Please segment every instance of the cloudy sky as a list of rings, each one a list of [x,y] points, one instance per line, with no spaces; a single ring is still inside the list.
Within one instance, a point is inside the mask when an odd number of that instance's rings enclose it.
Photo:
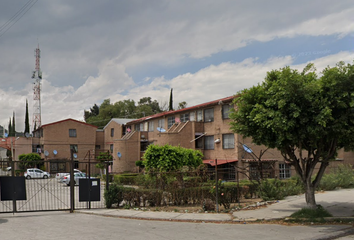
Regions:
[[[301,69],[309,62],[313,62],[318,70],[342,61],[353,63],[354,57],[354,2],[350,0],[335,1],[331,0],[294,1],[270,0],[98,0],[0,0],[0,125],[7,125],[14,110],[16,114],[16,131],[24,131],[25,102],[28,98],[31,126],[34,105],[32,72],[35,68],[34,50],[39,45],[41,52],[40,66],[43,73],[41,98],[42,110],[42,124],[48,123],[68,118],[83,120],[83,111],[109,98],[113,103],[121,100],[130,99],[137,101],[143,97],[150,97],[162,104],[168,103],[170,90],[173,87],[175,107],[179,102],[186,101],[189,106],[233,95],[239,91],[263,81],[267,71],[289,65]]]

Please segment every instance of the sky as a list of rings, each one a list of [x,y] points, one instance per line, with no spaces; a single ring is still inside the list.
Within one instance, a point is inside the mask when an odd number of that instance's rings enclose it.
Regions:
[[[88,110],[95,104],[100,105],[104,99],[110,99],[111,103],[132,98],[135,102],[144,97],[150,97],[163,105],[168,103],[172,87],[174,107],[180,102],[187,101],[187,107],[233,95],[239,91],[261,83],[269,71],[287,66],[301,70],[309,63],[314,63],[319,72],[328,66],[333,67],[340,61],[353,64],[354,56],[354,2],[350,0],[335,1],[331,0],[293,1],[275,0],[120,0],[0,0],[0,125],[7,127],[10,118],[15,111],[16,131],[24,131],[26,98],[28,100],[31,130],[33,126],[34,99],[32,73],[35,69],[35,59],[34,52],[38,45],[41,51],[40,66],[43,76],[41,83],[41,111],[42,125],[69,118],[83,120],[84,110]]]

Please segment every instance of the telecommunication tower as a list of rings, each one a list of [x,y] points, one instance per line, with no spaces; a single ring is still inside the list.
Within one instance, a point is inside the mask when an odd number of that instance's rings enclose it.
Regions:
[[[41,91],[41,85],[42,73],[40,69],[40,53],[39,44],[38,46],[35,50],[35,56],[36,60],[35,65],[35,71],[33,71],[32,75],[32,79],[34,79],[35,80],[33,89],[34,91],[33,99],[34,101],[33,123],[33,130],[35,130],[41,126],[41,99],[40,95]]]

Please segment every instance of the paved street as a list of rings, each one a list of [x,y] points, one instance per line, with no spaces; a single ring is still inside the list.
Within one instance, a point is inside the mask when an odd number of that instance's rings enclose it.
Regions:
[[[134,239],[138,240],[183,239],[197,239],[210,240],[221,239],[225,240],[246,239],[278,240],[289,239],[325,239],[332,236],[337,236],[353,228],[347,225],[343,226],[338,225],[334,226],[294,226],[247,224],[226,224],[204,223],[195,223],[160,221],[139,220],[108,217],[88,214],[61,212],[43,212],[39,213],[0,214],[0,229],[1,239],[12,240],[26,239],[29,240],[46,240],[50,239],[57,240],[66,239],[64,240],[73,239],[78,240],[83,239],[87,240],[100,239]]]

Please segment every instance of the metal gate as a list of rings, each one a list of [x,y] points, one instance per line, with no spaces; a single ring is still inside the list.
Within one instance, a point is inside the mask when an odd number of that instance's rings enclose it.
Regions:
[[[0,213],[21,212],[50,211],[66,210],[73,211],[77,209],[104,208],[103,192],[106,187],[106,181],[101,181],[102,174],[103,170],[96,167],[97,162],[81,162],[77,165],[73,160],[60,161],[67,166],[64,170],[70,170],[67,172],[48,172],[49,177],[44,173],[43,169],[51,169],[50,164],[56,165],[56,162],[46,162],[42,161],[37,163],[33,163],[30,167],[24,167],[20,161],[0,161]],[[63,183],[63,178],[59,178],[59,175],[72,179],[77,184]],[[82,170],[81,174],[74,173],[74,166]],[[32,175],[35,174],[32,170],[36,170],[39,175]]]

